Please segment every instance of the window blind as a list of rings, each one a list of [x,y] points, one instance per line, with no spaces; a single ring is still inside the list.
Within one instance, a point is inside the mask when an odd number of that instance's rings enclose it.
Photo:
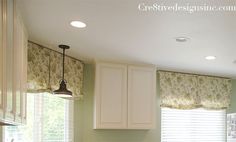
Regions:
[[[51,94],[45,93],[28,94],[27,101],[27,124],[24,126],[9,126],[5,127],[4,132],[4,142],[12,142],[13,140],[19,142],[73,142],[73,101],[71,101],[52,96]]]
[[[161,142],[226,142],[226,114],[225,110],[209,110],[199,109],[185,110],[181,110],[166,108],[162,108],[161,111]]]

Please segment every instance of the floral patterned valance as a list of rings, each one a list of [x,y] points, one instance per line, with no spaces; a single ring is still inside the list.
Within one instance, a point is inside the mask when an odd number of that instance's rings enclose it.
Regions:
[[[58,89],[59,85],[59,80],[61,79],[62,75],[62,54],[59,53],[31,42],[29,42],[28,45],[28,92],[47,92],[51,93],[54,90]],[[83,66],[84,66],[82,62],[73,58],[66,56],[65,59],[65,78],[67,81],[67,86],[70,91],[72,91],[73,95],[73,99],[78,99],[82,97],[83,72]]]
[[[190,109],[202,107],[202,108],[211,109],[223,109],[227,108],[230,104],[230,98],[232,87],[231,80],[226,78],[215,77],[198,75],[190,74],[179,73],[171,72],[161,71],[159,72],[160,76],[160,80],[161,100],[161,105],[162,107],[166,107],[178,109]]]

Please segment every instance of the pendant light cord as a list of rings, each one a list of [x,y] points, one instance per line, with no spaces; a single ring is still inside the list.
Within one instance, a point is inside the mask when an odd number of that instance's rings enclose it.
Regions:
[[[65,48],[63,48],[63,57],[62,68],[63,66],[62,70],[63,68],[62,73],[62,78],[64,81],[64,68],[65,56]]]

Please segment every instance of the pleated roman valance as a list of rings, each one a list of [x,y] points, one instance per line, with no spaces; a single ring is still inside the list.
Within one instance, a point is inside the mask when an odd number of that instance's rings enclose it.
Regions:
[[[160,76],[161,101],[161,107],[166,107],[178,109],[187,109],[200,108],[200,107],[208,109],[223,109],[227,108],[230,104],[230,98],[232,87],[231,80],[226,78],[215,77],[189,74],[161,71],[159,72]]]
[[[50,93],[54,90],[58,89],[59,85],[59,82],[62,77],[62,54],[59,53],[31,42],[29,42],[28,45],[28,92],[48,92]],[[84,66],[82,62],[76,59],[66,56],[65,59],[65,78],[67,81],[67,85],[69,90],[72,91],[73,95],[73,99],[78,99],[82,97],[83,72],[83,66]]]

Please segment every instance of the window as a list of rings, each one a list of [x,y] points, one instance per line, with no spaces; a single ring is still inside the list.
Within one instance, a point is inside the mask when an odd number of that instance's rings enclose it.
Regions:
[[[73,142],[73,102],[71,101],[52,96],[51,94],[45,93],[41,93],[37,94],[28,94],[27,99],[27,125],[23,126],[9,126],[5,127],[4,132],[4,142],[13,142],[11,141],[18,142]]]
[[[162,108],[161,117],[161,142],[225,142],[226,140],[226,114],[225,110],[207,110],[203,109],[183,110],[179,110],[166,108]]]

